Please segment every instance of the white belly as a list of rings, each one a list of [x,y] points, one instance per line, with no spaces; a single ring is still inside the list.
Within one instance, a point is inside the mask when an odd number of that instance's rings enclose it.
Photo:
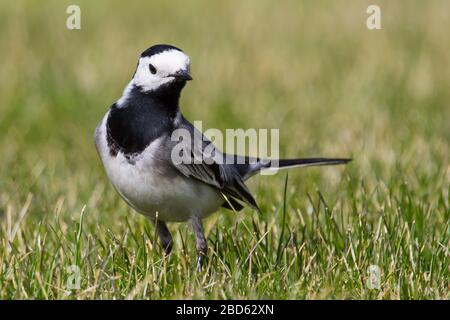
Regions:
[[[220,193],[215,189],[194,179],[188,179],[180,173],[168,176],[163,174],[162,170],[155,165],[154,152],[161,141],[156,140],[150,144],[142,154],[136,157],[134,163],[130,163],[121,151],[115,156],[110,155],[106,139],[106,125],[107,114],[96,130],[96,145],[108,177],[116,190],[128,204],[140,213],[153,218],[157,215],[159,220],[166,221],[184,221],[193,215],[204,217],[217,210],[224,201]]]

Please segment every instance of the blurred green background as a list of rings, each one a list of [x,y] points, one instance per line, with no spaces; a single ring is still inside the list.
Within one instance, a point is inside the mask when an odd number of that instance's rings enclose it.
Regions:
[[[40,284],[25,257],[34,252],[38,236],[45,237],[47,221],[57,223],[64,238],[73,239],[80,213],[85,205],[86,240],[93,234],[106,234],[109,229],[117,236],[129,231],[128,223],[142,231],[146,221],[123,204],[107,181],[93,144],[93,130],[107,109],[121,94],[133,73],[139,54],[153,43],[168,43],[181,48],[191,57],[193,81],[183,91],[181,107],[188,120],[203,120],[203,128],[280,128],[280,154],[288,157],[305,156],[351,156],[355,160],[347,168],[337,167],[290,171],[289,176],[289,207],[304,213],[311,207],[306,196],[319,190],[330,203],[339,205],[344,216],[350,211],[366,215],[367,223],[376,229],[377,220],[386,207],[396,206],[395,199],[402,198],[401,190],[408,190],[411,204],[426,223],[417,241],[439,251],[442,272],[448,274],[448,211],[450,136],[450,1],[304,1],[232,0],[223,1],[1,1],[0,6],[0,214],[3,238],[0,254],[2,297],[59,297],[53,286],[65,281],[48,274],[46,290],[38,290]],[[278,215],[273,214],[283,200],[284,173],[273,177],[257,177],[249,183],[265,214],[261,217],[247,208],[239,218],[232,213],[216,215],[207,221],[207,233],[222,225],[233,226],[237,218],[275,222],[274,234],[279,235]],[[333,288],[333,282],[317,282],[317,287],[290,295],[287,288],[264,292],[231,290],[225,294],[211,290],[204,294],[216,297],[372,297],[359,286],[355,293],[342,282],[340,293],[323,293],[323,287]],[[379,4],[382,15],[382,30],[367,30],[368,4]],[[66,7],[75,3],[81,7],[81,30],[68,30]],[[448,278],[434,279],[435,292],[417,291],[418,297],[448,297]],[[192,293],[167,289],[167,293],[151,297],[193,297]],[[23,289],[7,276],[11,269],[18,273]],[[49,265],[44,260],[38,268],[64,268],[56,261]],[[61,250],[55,239],[48,246],[50,255]],[[429,238],[429,229],[442,237],[439,245]],[[382,294],[373,297],[403,297],[396,293]],[[291,230],[299,223],[296,217],[291,217]],[[61,254],[71,261],[70,250]],[[123,289],[117,297],[124,297],[128,289]],[[403,298],[415,295],[407,290]],[[13,252],[6,250],[15,241]],[[379,189],[383,194],[371,198]],[[15,221],[20,228],[14,233]]]

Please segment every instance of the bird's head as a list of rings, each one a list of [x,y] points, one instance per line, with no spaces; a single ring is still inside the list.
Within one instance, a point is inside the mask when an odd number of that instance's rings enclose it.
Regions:
[[[141,54],[133,79],[134,85],[140,88],[141,92],[154,92],[172,90],[181,90],[187,81],[193,80],[189,73],[190,69],[190,61],[188,56],[180,49],[170,45],[159,44],[150,47]]]

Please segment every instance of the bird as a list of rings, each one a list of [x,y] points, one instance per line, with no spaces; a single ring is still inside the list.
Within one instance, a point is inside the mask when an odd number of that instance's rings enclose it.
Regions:
[[[208,247],[202,224],[202,220],[222,207],[235,211],[240,211],[247,205],[259,211],[258,203],[244,182],[262,170],[325,165],[347,164],[351,158],[307,158],[285,159],[264,159],[223,153],[183,116],[179,103],[181,93],[187,82],[193,80],[190,71],[190,57],[182,50],[169,44],[156,44],[143,51],[139,58],[134,74],[125,88],[121,97],[113,103],[95,129],[94,142],[107,176],[113,187],[124,201],[137,212],[147,217],[154,225],[166,256],[172,252],[173,238],[166,224],[172,222],[188,222],[196,238],[197,269],[201,269],[206,257]],[[182,142],[172,140],[172,134],[180,129],[189,135],[192,141],[183,143],[189,156],[204,155],[199,161],[173,161],[173,149]],[[206,156],[206,147],[210,152]],[[235,161],[220,161],[226,159]]]

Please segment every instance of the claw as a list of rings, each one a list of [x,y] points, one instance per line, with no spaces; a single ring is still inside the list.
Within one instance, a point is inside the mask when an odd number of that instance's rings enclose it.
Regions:
[[[207,248],[207,243],[206,239],[204,235],[201,219],[196,216],[192,216],[189,220],[191,226],[193,230],[196,237],[197,260],[197,271],[201,271],[204,263],[204,259],[206,258]]]
[[[164,253],[165,257],[167,257],[171,254],[172,250],[172,242],[170,242],[164,249]]]
[[[203,261],[203,257],[201,255],[197,257],[197,272],[201,272],[202,270]]]
[[[199,252],[197,256],[197,270],[198,272],[202,271],[207,264],[207,258],[206,253],[202,252]]]
[[[160,221],[152,221],[155,225],[159,236],[161,245],[164,251],[164,253],[165,257],[169,256],[170,252],[171,254],[173,244],[173,240],[170,232],[165,223],[166,222]]]

